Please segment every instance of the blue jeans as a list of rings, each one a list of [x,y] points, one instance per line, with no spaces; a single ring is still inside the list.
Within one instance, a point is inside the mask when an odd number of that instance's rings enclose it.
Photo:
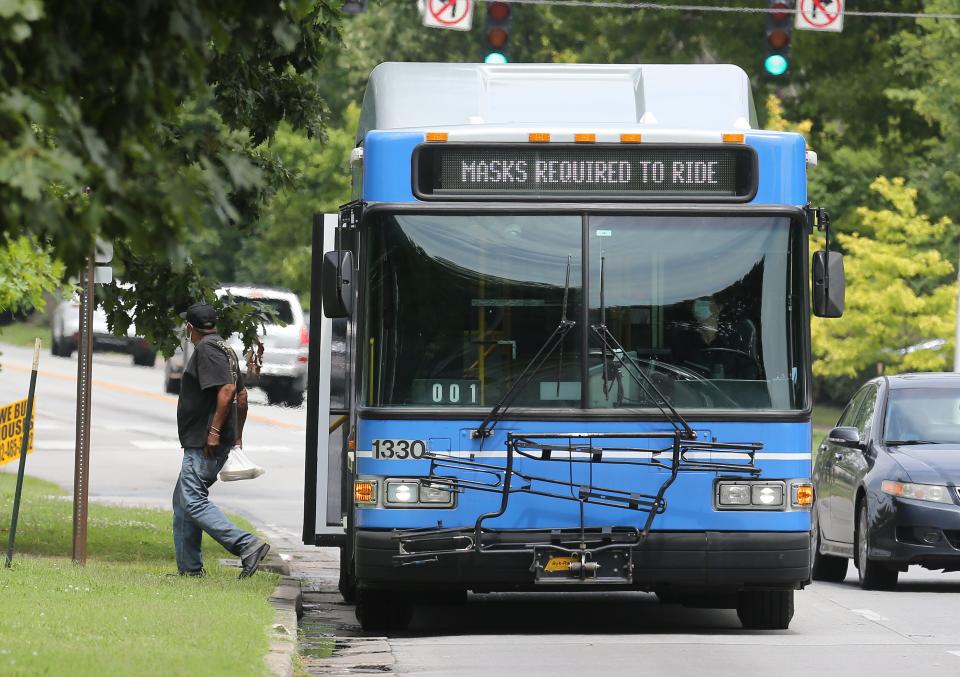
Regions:
[[[206,532],[231,553],[242,558],[256,550],[263,542],[253,534],[242,530],[231,523],[218,507],[209,501],[209,487],[216,482],[218,473],[226,461],[229,449],[221,449],[215,457],[206,458],[201,448],[188,448],[184,450],[180,475],[173,494],[173,536],[179,573],[197,573],[203,569],[201,545],[202,533]]]

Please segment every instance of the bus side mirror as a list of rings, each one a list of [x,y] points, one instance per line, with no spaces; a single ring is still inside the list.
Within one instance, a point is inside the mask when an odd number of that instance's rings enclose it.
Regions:
[[[842,316],[845,304],[845,281],[843,259],[843,255],[838,252],[822,250],[814,253],[813,258],[813,311],[815,316],[829,318],[837,318]]]
[[[353,268],[352,253],[346,250],[328,252],[324,254],[321,283],[324,315],[329,318],[343,318],[351,315],[355,296],[353,290]]]

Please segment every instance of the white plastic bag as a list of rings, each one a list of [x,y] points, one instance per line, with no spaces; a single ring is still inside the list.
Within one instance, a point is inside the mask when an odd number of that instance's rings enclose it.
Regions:
[[[265,473],[265,470],[251,461],[240,446],[235,446],[230,449],[227,460],[217,476],[222,481],[231,481],[252,479],[256,478]]]

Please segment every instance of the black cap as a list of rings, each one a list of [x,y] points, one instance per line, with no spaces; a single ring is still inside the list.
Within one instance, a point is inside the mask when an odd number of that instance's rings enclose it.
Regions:
[[[181,318],[199,330],[214,330],[218,319],[218,315],[216,309],[208,304],[204,303],[195,303],[189,307],[185,313],[181,313]]]

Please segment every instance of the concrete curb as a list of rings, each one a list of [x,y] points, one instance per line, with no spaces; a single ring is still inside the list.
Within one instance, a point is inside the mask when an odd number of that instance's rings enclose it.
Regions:
[[[294,658],[297,654],[298,621],[302,614],[302,592],[300,579],[288,576],[282,576],[268,601],[274,608],[275,615],[269,638],[269,650],[265,658],[266,665],[271,674],[281,677],[293,677]]]

